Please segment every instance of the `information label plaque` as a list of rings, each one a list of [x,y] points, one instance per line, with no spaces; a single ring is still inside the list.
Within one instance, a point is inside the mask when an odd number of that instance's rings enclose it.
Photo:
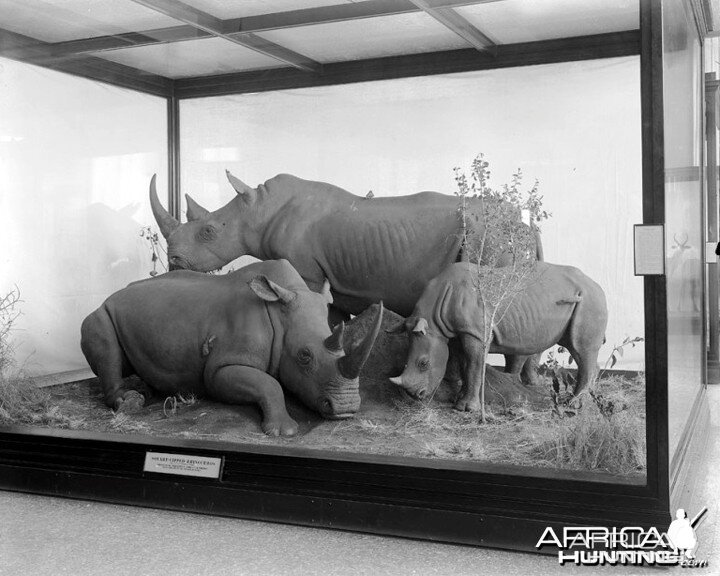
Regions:
[[[635,276],[662,275],[665,273],[665,237],[663,225],[639,225],[634,225],[634,272]]]
[[[177,454],[171,453],[147,452],[145,458],[143,471],[148,472],[217,479],[219,479],[222,466],[223,458]]]

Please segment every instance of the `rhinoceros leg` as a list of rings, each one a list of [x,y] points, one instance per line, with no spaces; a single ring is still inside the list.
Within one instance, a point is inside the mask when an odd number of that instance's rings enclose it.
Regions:
[[[297,434],[298,424],[287,414],[283,391],[278,381],[266,373],[255,368],[236,365],[230,365],[219,369],[206,386],[209,395],[222,402],[237,404],[253,403],[258,405],[262,413],[262,428],[265,433],[272,436],[291,436]]]
[[[593,383],[596,378],[598,373],[597,358],[600,346],[588,346],[582,350],[578,350],[572,345],[565,344],[565,346],[577,364],[577,378],[573,393],[576,397],[584,390]]]
[[[463,350],[457,338],[453,338],[448,342],[449,352],[447,365],[443,380],[448,384],[456,386],[462,385],[462,381],[464,369],[463,362]]]
[[[460,396],[455,405],[455,409],[461,411],[476,411],[481,408],[480,397],[480,376],[483,365],[483,345],[477,338],[463,333],[460,338],[464,353],[465,363],[465,368],[464,381]]]
[[[521,380],[525,385],[530,386],[538,385],[538,375],[537,370],[539,355],[526,356],[522,355],[505,355],[505,359],[506,363],[505,368],[506,373],[521,375]]]
[[[515,355],[511,355],[507,354],[505,357],[506,366],[505,364],[505,373],[518,374],[522,371],[526,360],[529,356]]]
[[[97,375],[104,394],[105,403],[113,409],[128,412],[138,411],[144,405],[145,399],[144,395],[135,390],[129,390],[124,387],[123,377],[129,376],[134,373],[124,354],[117,338],[114,326],[108,314],[104,308],[100,308],[84,320],[81,329],[81,348],[93,372]]]
[[[524,385],[529,386],[537,386],[539,383],[538,371],[539,361],[541,357],[541,354],[534,354],[536,355],[528,356],[521,369],[521,380]]]

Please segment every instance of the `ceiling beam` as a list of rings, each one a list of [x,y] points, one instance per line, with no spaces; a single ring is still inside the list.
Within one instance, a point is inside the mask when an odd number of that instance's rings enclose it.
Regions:
[[[321,64],[303,55],[254,34],[231,35],[226,32],[225,21],[177,0],[132,0],[136,3],[188,24],[193,27],[208,33],[215,37],[222,38],[260,53],[299,69],[311,72],[319,73],[323,70]]]
[[[173,95],[174,82],[165,77],[143,71],[104,59],[90,56],[77,56],[75,59],[44,64],[44,66],[56,71],[63,72],[154,95],[166,97]],[[4,56],[13,54],[25,48],[33,47],[42,48],[44,43],[33,38],[0,28],[0,55]],[[29,63],[29,60],[12,56],[7,57]]]
[[[226,37],[237,38],[256,33],[306,26],[420,12],[420,8],[408,0],[366,0],[361,2],[310,8],[224,20],[214,19],[213,23],[220,28]],[[52,43],[39,43],[10,49],[7,53],[0,49],[0,55],[41,64],[47,64],[75,58],[92,53],[212,37],[217,35],[192,25],[187,24],[171,27]],[[497,0],[425,0],[431,9],[439,9],[501,1]]]
[[[481,51],[493,51],[496,46],[496,43],[451,7],[440,7],[434,6],[432,2],[427,0],[410,0],[413,4],[463,39],[473,47]]]
[[[535,65],[640,55],[641,35],[639,30],[632,31],[513,44],[498,45],[496,56],[470,48],[455,50],[358,60],[325,64],[323,75],[309,75],[290,68],[282,68],[179,79],[175,81],[175,96],[180,99],[216,96],[324,86],[422,76]]]
[[[41,65],[72,59],[106,51],[111,51],[131,47],[160,44],[212,37],[212,34],[188,25],[179,26],[139,32],[130,32],[122,34],[80,39],[54,43],[34,42],[25,46],[0,49],[0,55]]]

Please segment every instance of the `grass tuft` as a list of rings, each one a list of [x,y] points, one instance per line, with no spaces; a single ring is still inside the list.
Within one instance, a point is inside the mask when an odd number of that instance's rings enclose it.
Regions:
[[[533,449],[537,459],[564,468],[594,470],[601,470],[624,475],[645,471],[646,447],[644,404],[639,396],[639,389],[645,386],[634,386],[623,377],[613,376],[601,381],[600,385],[583,398],[582,406],[574,417],[562,419],[547,437]]]
[[[73,417],[63,414],[59,406],[53,404],[48,391],[37,387],[34,380],[20,373],[7,376],[0,374],[0,425],[26,424],[44,426],[48,426],[72,430],[86,428],[87,423],[83,418]]]
[[[554,405],[551,401],[552,383],[550,377],[545,377],[542,387],[547,390],[548,400],[545,408],[538,408],[526,403],[509,406],[489,405],[486,412],[486,423],[482,424],[478,413],[456,412],[449,402],[430,401],[422,403],[405,399],[395,399],[392,419],[357,418],[339,423],[330,435],[317,439],[317,448],[348,449],[349,442],[357,450],[383,454],[417,456],[441,459],[468,460],[525,466],[536,466],[573,470],[596,470],[618,475],[635,475],[645,473],[645,440],[644,375],[630,379],[607,372],[596,384],[592,393],[585,395],[580,409],[570,405],[571,396],[567,395]]]
[[[150,432],[150,428],[148,424],[135,420],[126,413],[109,411],[111,418],[108,424],[108,428],[112,431],[122,433],[146,433]]]
[[[51,408],[49,394],[36,386],[32,379],[18,374],[5,376],[0,374],[0,424],[7,425],[22,423],[33,423],[36,415],[48,412]]]

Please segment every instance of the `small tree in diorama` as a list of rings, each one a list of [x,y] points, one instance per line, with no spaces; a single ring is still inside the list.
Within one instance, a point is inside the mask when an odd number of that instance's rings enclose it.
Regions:
[[[494,329],[503,318],[512,302],[526,289],[534,275],[537,250],[537,225],[550,215],[542,209],[542,197],[538,192],[538,182],[526,193],[521,193],[522,173],[520,169],[513,174],[511,182],[496,190],[489,186],[490,171],[485,156],[481,154],[472,162],[470,181],[459,168],[455,168],[455,179],[458,187],[456,194],[460,199],[459,210],[464,251],[468,260],[479,264],[474,268],[473,283],[483,315],[481,342],[480,400],[481,422],[486,423],[485,397],[486,365]]]
[[[13,346],[10,340],[10,335],[14,325],[20,315],[17,305],[21,302],[19,289],[16,286],[13,290],[0,297],[0,384],[8,370],[13,366],[14,360],[14,353]]]
[[[151,261],[153,268],[148,274],[153,277],[158,275],[157,267],[160,266],[163,272],[168,272],[167,259],[167,251],[163,244],[157,231],[152,229],[150,226],[143,226],[139,236],[147,241],[151,254]]]

